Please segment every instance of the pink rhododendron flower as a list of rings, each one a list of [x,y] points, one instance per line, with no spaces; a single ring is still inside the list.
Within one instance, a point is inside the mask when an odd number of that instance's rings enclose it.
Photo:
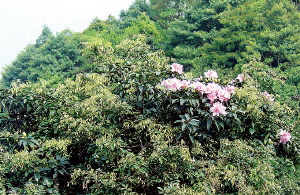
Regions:
[[[181,81],[179,79],[175,78],[171,78],[171,79],[164,80],[161,84],[162,86],[166,87],[167,90],[171,90],[173,91],[180,90],[181,88]]]
[[[213,104],[213,105],[210,109],[210,110],[213,114],[211,115],[215,116],[219,116],[220,114],[223,115],[227,115],[227,112],[225,111],[226,109],[226,107],[221,104],[223,103],[217,102]]]
[[[231,85],[227,85],[225,88],[226,91],[231,94],[235,94],[235,87]]]
[[[220,90],[218,92],[218,98],[221,102],[225,102],[229,100],[230,99],[230,95],[228,91],[224,89]]]
[[[280,139],[280,143],[283,143],[284,145],[291,140],[291,136],[292,137],[290,133],[285,130],[283,131],[282,129],[279,134],[280,136],[281,134]]]
[[[182,80],[180,83],[181,87],[180,85],[180,89],[183,89],[189,87],[190,83],[190,81],[186,80]]]
[[[217,83],[209,83],[206,88],[206,92],[204,93],[209,93],[207,94],[212,93],[218,94],[218,91],[222,89],[221,88]]]
[[[228,91],[226,89],[222,89],[222,87],[215,83],[209,83],[206,88],[205,94],[206,93],[208,94],[207,97],[211,102],[210,101],[211,105],[216,99],[219,99],[219,101],[224,102],[228,101],[230,99],[230,95]]]
[[[214,101],[218,99],[217,94],[213,93],[211,93],[207,95],[207,99],[209,99],[211,104],[213,104]]]
[[[205,91],[206,93],[206,85],[200,82],[194,82],[188,86],[191,88],[193,88],[198,91],[201,92],[202,95]]]
[[[240,81],[238,82],[243,82],[245,78],[244,74],[238,74],[237,78],[236,79]]]
[[[232,80],[232,81],[228,83],[232,85],[236,82],[236,81],[237,80]]]
[[[208,71],[204,73],[205,77],[208,78],[218,78],[218,76],[216,72],[212,70],[208,70]]]
[[[275,98],[272,98],[270,94],[269,93],[265,91],[266,92],[261,93],[266,97],[266,99],[270,101],[274,101]]]
[[[171,66],[171,70],[172,72],[176,72],[180,74],[184,73],[183,72],[183,66],[179,64],[175,63],[174,62]]]

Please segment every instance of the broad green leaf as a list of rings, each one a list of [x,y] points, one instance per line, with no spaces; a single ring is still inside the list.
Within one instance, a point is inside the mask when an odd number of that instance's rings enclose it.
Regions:
[[[195,139],[193,135],[189,134],[189,137],[192,144],[196,143],[195,142]]]
[[[190,119],[190,115],[186,113],[185,116],[187,121],[188,120]]]
[[[207,130],[209,131],[211,127],[212,121],[212,119],[210,117],[207,121]]]
[[[214,120],[217,128],[218,130],[219,132],[221,128],[220,122],[217,118],[216,120]]]
[[[189,123],[193,125],[194,126],[198,126],[199,124],[198,120],[194,119],[192,119],[192,121],[191,119]]]
[[[34,176],[35,180],[38,182],[40,179],[40,173],[35,173]]]

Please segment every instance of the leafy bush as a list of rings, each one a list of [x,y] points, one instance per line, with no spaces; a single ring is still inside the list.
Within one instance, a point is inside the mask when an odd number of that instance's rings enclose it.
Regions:
[[[93,63],[93,72],[77,74],[74,80],[68,79],[62,84],[52,87],[44,80],[35,84],[14,83],[11,89],[2,90],[1,99],[0,168],[0,186],[3,194],[175,194],[297,194],[299,190],[299,135],[294,124],[287,119],[294,114],[288,106],[280,104],[273,96],[260,90],[260,81],[247,73],[241,74],[230,84],[230,78],[224,81],[220,80],[216,72],[210,71],[206,72],[198,78],[193,78],[182,70],[179,64],[168,65],[171,60],[160,51],[153,52],[144,36],[137,36],[132,39],[124,40],[114,48],[101,38],[85,44],[85,54]],[[285,137],[287,143],[279,143],[284,135],[278,136],[279,130],[288,130],[293,138]]]

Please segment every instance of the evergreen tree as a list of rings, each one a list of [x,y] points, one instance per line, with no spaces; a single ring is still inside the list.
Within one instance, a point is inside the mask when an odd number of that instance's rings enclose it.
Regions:
[[[53,35],[50,29],[47,25],[44,25],[42,32],[42,34],[37,38],[36,43],[37,44],[35,44],[37,48],[42,46],[42,45],[46,44],[46,42],[52,38],[53,38]]]

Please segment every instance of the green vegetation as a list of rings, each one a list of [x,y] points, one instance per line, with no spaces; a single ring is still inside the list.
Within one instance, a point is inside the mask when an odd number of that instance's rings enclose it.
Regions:
[[[107,20],[94,19],[88,28],[80,34],[65,30],[54,36],[46,25],[34,44],[29,45],[20,53],[12,64],[6,67],[2,75],[0,95],[0,194],[7,194],[191,194],[283,194],[300,194],[300,161],[299,96],[300,32],[300,17],[298,1],[282,0],[271,1],[265,0],[238,1],[234,0],[162,0],[137,0],[126,10],[121,10],[119,19],[109,16]]]
[[[61,32],[55,38],[52,34],[49,28],[45,26],[41,34],[36,41],[36,44],[27,46],[24,51],[20,53],[15,61],[9,66],[5,68],[2,74],[3,82],[5,86],[9,87],[12,81],[15,80],[20,79],[21,82],[36,82],[38,78],[49,79],[53,80],[53,83],[57,83],[62,81],[66,78],[72,77],[76,72],[76,67],[82,67],[84,60],[81,55],[80,49],[81,47],[81,43],[71,31],[67,30]]]

